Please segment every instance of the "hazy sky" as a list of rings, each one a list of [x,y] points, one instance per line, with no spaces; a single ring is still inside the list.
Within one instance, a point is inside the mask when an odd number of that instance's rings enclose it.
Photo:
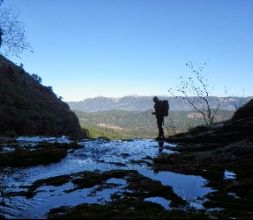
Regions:
[[[168,95],[167,89],[176,86],[178,76],[187,72],[185,64],[188,60],[196,63],[207,62],[206,74],[214,88],[214,95],[224,96],[224,86],[227,87],[229,95],[243,96],[243,89],[246,95],[253,95],[253,66],[253,0],[247,0],[4,0],[3,6],[11,6],[19,11],[21,20],[24,22],[28,38],[35,53],[24,53],[20,59],[10,58],[18,63],[23,63],[26,71],[40,75],[43,80],[43,84],[52,86],[57,95],[61,95],[65,101],[74,100],[81,100],[87,97],[102,96],[117,97],[130,94],[145,95]]]

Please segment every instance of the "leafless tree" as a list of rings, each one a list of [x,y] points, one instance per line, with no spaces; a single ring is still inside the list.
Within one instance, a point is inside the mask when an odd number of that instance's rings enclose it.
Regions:
[[[220,108],[221,103],[220,103],[214,108],[210,105],[210,101],[209,101],[211,90],[210,85],[207,78],[204,77],[202,73],[203,72],[206,65],[206,63],[205,63],[201,65],[195,65],[191,62],[186,63],[186,65],[189,68],[191,72],[191,76],[187,78],[185,78],[182,76],[179,77],[180,82],[178,87],[176,88],[176,92],[180,94],[180,96],[190,104],[196,111],[202,115],[204,121],[207,125],[211,125],[214,123],[215,117],[217,114]],[[173,90],[174,89],[168,89],[169,93],[175,96]]]
[[[9,8],[3,8],[0,1],[0,6],[1,4],[0,10],[0,53],[6,55],[10,55],[19,56],[19,54],[25,50],[30,50],[30,45],[27,40],[25,32],[25,29],[23,24],[19,19],[18,13],[14,10]]]

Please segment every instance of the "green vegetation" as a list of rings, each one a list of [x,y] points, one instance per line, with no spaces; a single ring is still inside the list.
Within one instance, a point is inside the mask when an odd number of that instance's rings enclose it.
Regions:
[[[127,139],[131,137],[130,136],[123,134],[120,133],[112,129],[108,128],[104,128],[99,126],[93,125],[87,125],[89,126],[84,125],[87,130],[87,136],[90,138],[107,138],[111,140],[123,139]]]
[[[81,112],[76,112],[76,114],[79,119],[81,127],[82,127],[88,130],[88,136],[92,138],[103,137],[111,139],[122,139],[145,138],[154,138],[157,134],[157,128],[155,116],[152,115],[152,110],[141,112],[134,111],[114,110],[109,111],[95,112],[91,113]],[[177,133],[185,132],[191,128],[201,125],[206,123],[202,120],[202,116],[194,111],[171,111],[169,117],[165,118],[165,133],[168,137]],[[223,110],[218,112],[216,122],[223,121],[231,118],[234,112]]]

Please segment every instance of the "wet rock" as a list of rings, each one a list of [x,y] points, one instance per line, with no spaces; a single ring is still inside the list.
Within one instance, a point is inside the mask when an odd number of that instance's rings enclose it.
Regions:
[[[147,202],[140,200],[132,198],[129,198],[121,200],[105,205],[87,205],[85,204],[70,208],[65,209],[61,207],[60,208],[51,210],[48,214],[48,218],[61,218],[66,219],[73,218],[96,219],[172,219],[179,218],[183,219],[188,218],[203,218],[201,219],[208,217],[204,213],[198,212],[189,212],[186,210],[175,210],[169,211],[165,210],[162,206],[151,202]]]
[[[21,146],[17,145],[15,147],[15,151],[13,151],[6,153],[0,153],[0,167],[24,167],[40,165],[45,165],[58,162],[67,156],[67,153],[68,149],[78,149],[79,146],[74,143],[70,144],[48,143],[41,143],[32,148],[33,147],[27,148],[25,148]]]
[[[77,185],[77,186],[74,190],[82,188],[89,188],[102,183],[111,178],[122,178],[126,176],[129,172],[137,172],[135,171],[129,171],[117,170],[113,170],[115,171],[110,171],[102,173],[96,172],[83,172],[78,174],[72,181],[73,184]]]
[[[252,100],[245,105],[239,109],[238,110],[234,115],[232,119],[233,120],[238,120],[242,119],[251,118],[253,117],[253,100]]]

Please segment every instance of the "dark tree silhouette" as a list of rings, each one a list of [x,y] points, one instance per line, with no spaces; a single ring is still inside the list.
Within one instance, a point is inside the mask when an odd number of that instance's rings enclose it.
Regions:
[[[12,55],[17,56],[25,50],[29,50],[30,49],[30,45],[27,40],[23,23],[19,20],[18,13],[13,10],[14,9],[7,8],[3,8],[2,5],[3,0],[0,0],[0,6],[1,4],[0,10],[0,53],[6,55]]]

